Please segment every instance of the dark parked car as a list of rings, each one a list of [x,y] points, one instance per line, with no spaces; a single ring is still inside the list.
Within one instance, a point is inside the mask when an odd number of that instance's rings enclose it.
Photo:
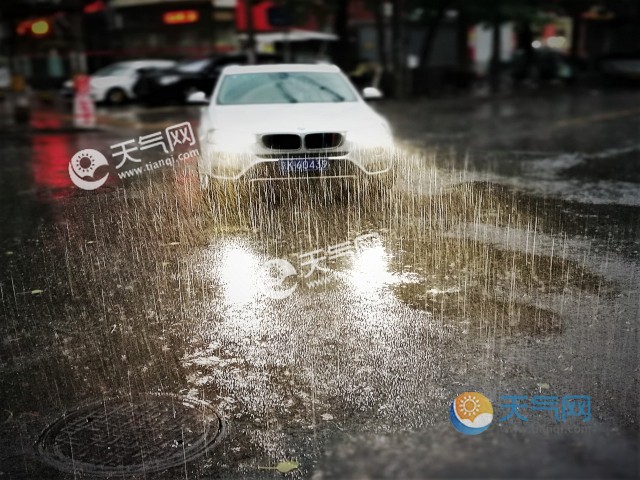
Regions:
[[[599,60],[599,68],[604,77],[605,82],[615,84],[640,85],[640,51],[635,52],[631,52],[614,54],[610,54],[604,57]]]
[[[217,55],[201,59],[185,61],[172,68],[150,70],[142,73],[133,89],[137,97],[146,104],[155,104],[171,102],[185,102],[190,94],[197,91],[202,91],[208,95],[212,92],[222,69],[229,65],[248,65],[248,56],[242,52],[237,54]],[[259,53],[256,57],[256,63],[262,64],[283,62],[280,55]]]
[[[560,80],[568,83],[574,80],[576,72],[569,60],[564,54],[557,50],[549,48],[537,48],[530,52],[531,56],[528,59],[525,50],[519,50],[514,53],[511,65],[511,75],[516,82],[527,79],[539,82],[544,82],[556,80]]]

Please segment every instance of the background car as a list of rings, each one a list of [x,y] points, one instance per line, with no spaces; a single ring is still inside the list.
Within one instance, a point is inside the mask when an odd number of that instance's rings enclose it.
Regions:
[[[599,60],[599,69],[603,75],[605,82],[612,83],[616,83],[634,85],[640,86],[640,51],[615,54],[611,54],[604,57]]]
[[[237,66],[225,68],[215,89],[208,108],[203,111],[199,132],[202,153],[198,166],[203,186],[207,187],[213,178],[219,181],[246,181],[316,179],[386,179],[391,175],[395,156],[394,140],[388,122],[365,102],[353,85],[337,66],[331,65],[282,64],[257,66]],[[382,93],[371,86],[363,90],[364,97],[379,98]]]
[[[200,59],[184,61],[175,67],[142,72],[134,87],[134,92],[141,101],[148,104],[157,104],[171,102],[185,102],[191,93],[199,91],[211,94],[222,69],[229,65],[245,65],[249,62],[246,53],[237,53],[239,54],[218,55]],[[283,60],[280,55],[259,53],[255,56],[257,64],[276,63]]]
[[[90,80],[91,94],[92,98],[97,102],[102,102],[114,105],[118,105],[136,98],[133,88],[138,78],[143,72],[169,68],[175,65],[176,61],[168,60],[143,59],[139,60],[118,62],[107,66],[93,73]],[[68,80],[63,87],[63,96],[73,96],[73,80]]]

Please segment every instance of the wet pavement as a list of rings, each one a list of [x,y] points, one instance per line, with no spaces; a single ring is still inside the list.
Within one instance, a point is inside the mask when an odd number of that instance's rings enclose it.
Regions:
[[[14,479],[59,478],[278,478],[638,478],[638,326],[640,302],[640,92],[603,91],[568,94],[556,92],[484,101],[458,99],[407,103],[381,102],[375,107],[388,116],[405,148],[396,186],[375,195],[356,187],[345,191],[304,184],[250,196],[240,206],[226,198],[202,196],[191,160],[120,181],[115,174],[97,191],[83,191],[70,184],[68,160],[84,147],[108,153],[110,145],[198,118],[198,108],[170,107],[146,110],[135,107],[102,111],[103,130],[86,133],[12,129],[0,134],[0,477]],[[551,411],[524,411],[529,420],[506,419],[500,397],[590,395],[592,417],[556,421]],[[479,391],[491,399],[496,416],[488,431],[474,437],[456,432],[448,419],[451,400],[464,391]],[[291,266],[286,282],[275,289],[265,266]],[[286,461],[296,461],[291,473],[280,473],[276,467]],[[149,149],[146,161],[160,159]]]

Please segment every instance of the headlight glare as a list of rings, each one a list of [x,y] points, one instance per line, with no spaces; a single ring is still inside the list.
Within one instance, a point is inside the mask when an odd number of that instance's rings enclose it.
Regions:
[[[393,139],[389,131],[385,129],[377,128],[375,129],[362,129],[349,132],[348,131],[347,138],[356,148],[374,148],[378,147],[383,148],[389,148],[393,146]]]
[[[207,131],[207,141],[215,151],[239,153],[248,152],[256,141],[256,137],[254,134],[229,130],[222,130],[216,129]]]

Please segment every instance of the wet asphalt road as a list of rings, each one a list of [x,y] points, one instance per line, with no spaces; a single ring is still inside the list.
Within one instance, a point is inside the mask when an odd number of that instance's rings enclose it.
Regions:
[[[154,416],[155,434],[145,437],[139,423],[120,427],[124,432],[82,450],[62,434],[58,451],[70,458],[71,473],[47,465],[35,446],[43,429],[74,409],[110,398],[131,399],[146,393],[169,394],[209,403],[226,422],[226,434],[219,445],[189,462],[132,478],[274,478],[284,476],[271,468],[288,459],[300,463],[289,478],[636,478],[638,474],[638,322],[640,315],[640,92],[597,91],[570,95],[554,92],[490,101],[458,99],[407,103],[385,102],[377,106],[392,122],[406,149],[395,188],[372,197],[353,189],[343,193],[310,184],[251,196],[239,207],[227,198],[201,196],[191,160],[85,193],[71,185],[66,168],[75,151],[92,147],[107,154],[110,145],[187,120],[197,122],[198,109],[171,107],[145,111],[133,107],[105,112],[113,122],[106,132],[27,134],[16,130],[0,133],[0,478],[93,478],[72,465],[110,456],[111,448],[130,449],[132,459],[153,442],[159,462],[184,445],[186,416],[179,431]],[[550,411],[527,411],[528,423],[512,418],[501,422],[500,396],[590,395],[592,419],[556,423]],[[450,401],[464,391],[479,391],[493,401],[495,416],[490,429],[478,436],[463,436],[449,422]],[[296,270],[277,291],[292,290],[285,298],[275,299],[264,268],[273,259],[285,260]],[[314,270],[308,261],[311,254],[328,257]],[[148,150],[146,161],[158,159]]]

